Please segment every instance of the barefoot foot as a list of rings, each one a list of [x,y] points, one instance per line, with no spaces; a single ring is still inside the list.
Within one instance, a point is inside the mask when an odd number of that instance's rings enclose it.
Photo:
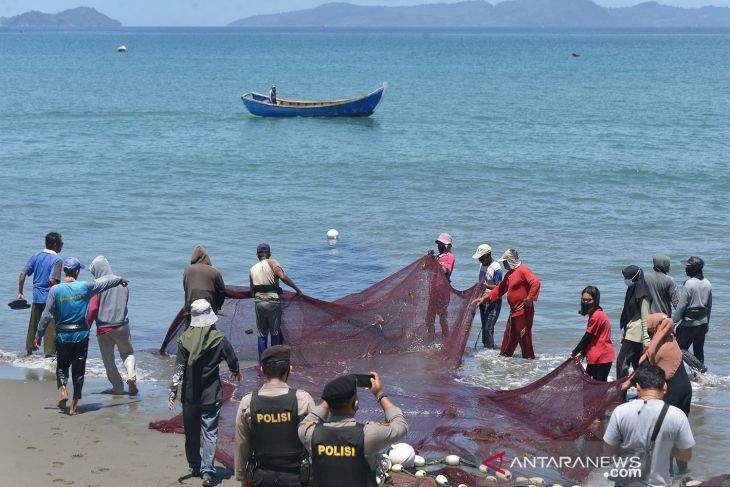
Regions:
[[[66,386],[61,386],[60,391],[60,399],[57,404],[58,409],[65,409],[67,404],[68,398],[68,394]]]
[[[77,414],[78,399],[73,399],[71,403],[71,405],[69,415],[72,416]]]

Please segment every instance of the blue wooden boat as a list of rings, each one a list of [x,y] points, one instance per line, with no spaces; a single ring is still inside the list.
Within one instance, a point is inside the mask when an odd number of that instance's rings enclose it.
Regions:
[[[329,101],[312,101],[290,100],[278,98],[276,104],[271,103],[268,96],[253,92],[247,93],[241,96],[244,105],[252,115],[266,117],[292,117],[296,116],[307,117],[364,117],[372,115],[381,100],[387,86],[384,82],[382,87],[370,94],[354,98]]]

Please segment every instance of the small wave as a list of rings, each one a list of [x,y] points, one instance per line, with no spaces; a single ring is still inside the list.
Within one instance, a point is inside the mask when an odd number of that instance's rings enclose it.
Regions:
[[[56,369],[56,357],[51,357],[47,358],[40,355],[32,355],[28,356],[23,352],[12,352],[0,350],[0,363],[7,363],[14,367],[49,371],[55,373]],[[106,371],[102,360],[98,358],[87,358],[85,375],[89,377],[97,377],[106,378]],[[156,381],[160,379],[154,377],[154,373],[138,366],[136,366],[137,381]],[[118,363],[122,377],[125,378],[125,373],[121,364]]]

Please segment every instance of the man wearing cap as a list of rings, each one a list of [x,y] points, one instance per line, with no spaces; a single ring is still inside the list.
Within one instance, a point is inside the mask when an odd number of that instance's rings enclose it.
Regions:
[[[55,336],[57,351],[57,366],[56,371],[57,387],[60,391],[59,408],[64,409],[68,399],[67,384],[70,367],[74,389],[70,415],[76,415],[78,402],[82,396],[89,337],[89,325],[87,320],[89,301],[93,296],[111,288],[121,285],[126,287],[128,283],[125,279],[112,275],[89,282],[76,281],[81,269],[85,267],[76,257],[70,257],[63,262],[64,271],[67,276],[63,283],[56,284],[50,289],[45,308],[39,322],[34,345],[37,347],[51,321],[55,318]]]
[[[261,371],[266,378],[266,383],[257,391],[247,394],[241,401],[236,418],[236,438],[235,465],[236,479],[242,482],[243,487],[254,485],[264,487],[299,487],[302,483],[302,462],[308,455],[298,436],[298,426],[314,407],[313,398],[305,391],[291,388],[287,383],[291,370],[290,359],[291,351],[287,345],[275,345],[263,351]]]
[[[653,257],[653,270],[644,274],[644,281],[648,288],[650,296],[650,313],[662,313],[668,316],[672,315],[672,308],[676,308],[679,300],[679,293],[674,279],[668,275],[670,268],[670,257],[663,255],[658,255]]]
[[[442,334],[445,338],[448,334],[448,306],[450,302],[450,288],[449,284],[455,263],[455,257],[451,251],[453,239],[451,235],[447,233],[441,233],[435,241],[439,253],[436,258],[441,270],[446,278],[445,281],[437,278],[432,282],[431,297],[427,311],[426,323],[429,336],[432,337],[435,335],[435,319],[438,314]],[[434,256],[433,250],[428,250],[427,255]]]
[[[46,304],[50,288],[61,281],[62,259],[58,256],[63,246],[62,236],[56,232],[50,232],[45,237],[45,249],[33,255],[29,260],[19,276],[18,283],[18,299],[24,299],[23,290],[26,276],[33,276],[33,297],[25,348],[27,355],[31,355],[34,349],[34,344],[38,323]],[[55,340],[55,326],[48,326],[44,343],[44,357],[51,357],[56,353]]]
[[[535,359],[531,333],[534,315],[534,309],[533,302],[538,299],[541,284],[529,268],[520,261],[518,252],[514,249],[507,249],[500,260],[508,271],[502,281],[488,293],[473,302],[480,305],[486,301],[494,302],[506,293],[508,302],[510,306],[510,316],[507,322],[500,351],[501,356],[511,357],[519,343],[523,358]]]
[[[184,271],[183,280],[183,285],[185,297],[186,322],[189,323],[190,315],[189,316],[191,303],[198,299],[206,299],[211,305],[214,313],[218,313],[223,305],[225,298],[225,283],[219,270],[212,266],[211,260],[205,248],[201,245],[197,245],[192,252],[190,264]]]
[[[217,442],[218,424],[223,397],[219,371],[219,364],[225,360],[233,378],[240,381],[239,363],[233,348],[223,333],[216,329],[214,325],[218,318],[213,311],[210,303],[205,299],[198,299],[191,304],[190,325],[179,339],[174,375],[171,383],[168,404],[169,409],[173,409],[178,390],[182,386],[181,397],[185,435],[185,450],[187,462],[194,476],[203,476],[202,486],[213,486],[215,472],[214,459]],[[200,440],[202,430],[203,445],[202,458],[200,451]]]
[[[271,345],[281,344],[280,328],[282,311],[280,295],[283,291],[279,285],[279,279],[295,290],[296,296],[301,296],[301,291],[297,286],[285,273],[278,261],[271,259],[271,250],[269,244],[263,243],[257,246],[257,255],[259,262],[250,268],[249,276],[251,289],[255,299],[255,308],[258,336],[258,351],[260,364],[263,351],[268,347],[268,336],[271,335]]]
[[[395,406],[384,392],[379,375],[375,372],[371,372],[371,392],[384,411],[384,422],[361,424],[356,421],[355,415],[359,407],[356,385],[356,379],[354,375],[341,376],[329,382],[325,387],[322,394],[323,402],[312,411],[299,425],[299,437],[311,455],[313,474],[317,487],[376,487],[375,468],[379,451],[398,441],[407,434],[408,426],[401,410]]]
[[[496,287],[501,281],[503,277],[503,271],[499,262],[492,259],[491,248],[488,244],[480,244],[472,258],[478,260],[481,264],[479,272],[479,282],[487,293]],[[498,319],[501,310],[502,300],[500,296],[500,298],[488,304],[482,303],[479,305],[482,328],[482,340],[484,348],[495,349],[494,334],[494,327]]]
[[[708,331],[712,305],[712,287],[709,280],[703,276],[704,261],[697,256],[693,256],[684,262],[686,275],[690,278],[685,281],[680,299],[672,318],[678,325],[676,329],[676,337],[679,347],[684,350],[688,350],[691,344],[693,348],[693,353],[698,360],[704,364],[704,348],[705,336]]]

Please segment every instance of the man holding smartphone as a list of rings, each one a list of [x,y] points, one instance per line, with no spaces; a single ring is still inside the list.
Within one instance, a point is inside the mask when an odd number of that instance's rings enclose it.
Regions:
[[[312,460],[313,475],[319,487],[370,487],[376,485],[375,468],[378,452],[392,444],[397,442],[407,434],[408,426],[401,410],[395,406],[385,393],[378,373],[372,371],[370,390],[384,411],[384,422],[363,424],[356,421],[355,417],[359,404],[356,387],[357,379],[355,375],[347,375],[338,377],[327,384],[322,393],[323,402],[312,411],[299,425],[299,437],[309,452]]]

